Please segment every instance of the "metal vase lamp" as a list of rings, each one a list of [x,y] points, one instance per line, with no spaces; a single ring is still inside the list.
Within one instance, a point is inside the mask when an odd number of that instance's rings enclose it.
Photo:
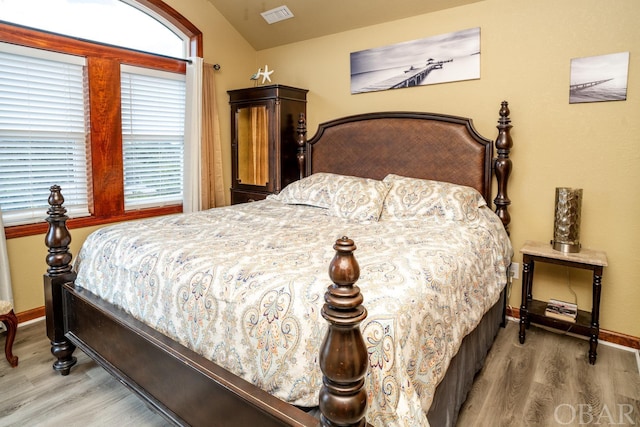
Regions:
[[[553,249],[559,251],[567,253],[576,253],[580,251],[580,245],[579,241],[580,235],[580,228],[582,197],[583,189],[560,187],[556,188],[555,203],[554,237],[552,241]]]

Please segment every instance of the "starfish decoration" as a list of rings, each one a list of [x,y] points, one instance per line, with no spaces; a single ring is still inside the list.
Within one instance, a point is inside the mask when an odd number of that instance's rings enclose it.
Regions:
[[[260,73],[263,76],[262,83],[263,84],[267,81],[271,82],[270,75],[275,71],[273,70],[270,71],[268,68],[268,65],[265,65],[265,67],[264,71]]]

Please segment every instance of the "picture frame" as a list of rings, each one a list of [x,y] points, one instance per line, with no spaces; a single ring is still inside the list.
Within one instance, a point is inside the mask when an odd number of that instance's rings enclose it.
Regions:
[[[627,96],[629,52],[619,52],[610,54],[572,59],[570,66],[570,75],[569,104],[611,101],[625,101]]]
[[[351,93],[353,94],[443,83],[456,81],[480,79],[480,28],[476,27],[420,39],[350,53],[351,77]]]

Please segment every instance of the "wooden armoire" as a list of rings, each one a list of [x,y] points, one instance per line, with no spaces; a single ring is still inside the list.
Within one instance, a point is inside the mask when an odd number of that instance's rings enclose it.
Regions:
[[[228,91],[231,109],[232,184],[231,189],[231,203],[235,204],[264,199],[267,195],[277,193],[288,184],[298,179],[300,174],[297,158],[298,147],[296,130],[298,119],[301,113],[306,114],[306,96],[308,90],[277,84]]]

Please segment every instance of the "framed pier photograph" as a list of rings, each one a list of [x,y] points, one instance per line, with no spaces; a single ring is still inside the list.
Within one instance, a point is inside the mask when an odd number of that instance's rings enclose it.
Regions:
[[[444,34],[351,53],[350,57],[351,67],[351,94],[435,84],[447,82],[476,79],[480,79],[480,27]]]
[[[573,59],[571,61],[569,100],[570,104],[579,103],[626,100],[628,75],[629,52],[618,53]]]

